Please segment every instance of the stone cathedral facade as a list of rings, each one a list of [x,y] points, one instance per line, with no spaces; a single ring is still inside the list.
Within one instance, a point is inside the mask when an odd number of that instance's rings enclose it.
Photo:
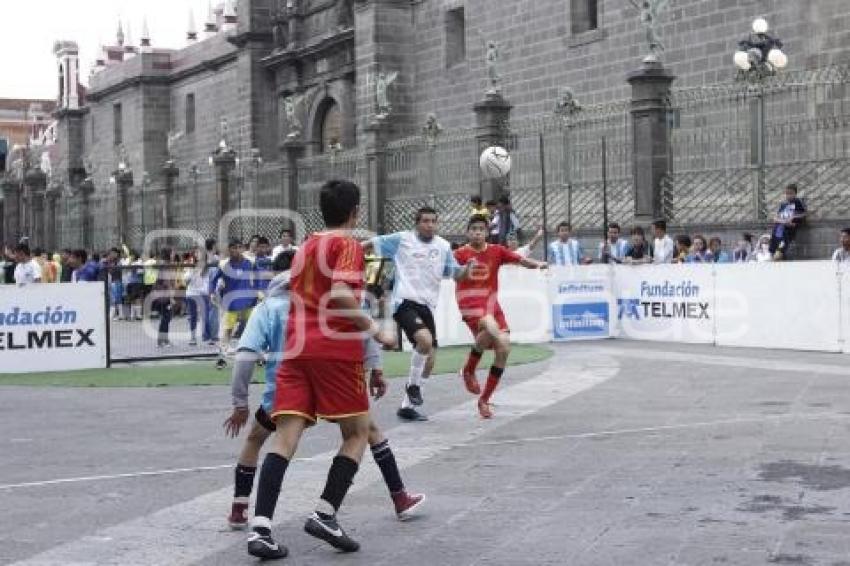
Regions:
[[[361,178],[383,179],[385,185],[369,195],[371,211],[378,211],[397,189],[381,164],[371,171],[369,155],[382,155],[388,143],[419,135],[432,113],[444,132],[485,127],[480,107],[491,84],[486,63],[488,42],[498,43],[499,96],[512,122],[550,114],[565,87],[586,107],[628,99],[632,91],[625,77],[641,65],[644,37],[638,2],[623,0],[228,0],[188,27],[185,47],[161,48],[145,29],[137,46],[119,33],[113,45],[105,46],[90,78],[79,78],[79,54],[72,37],[55,45],[59,87],[54,138],[20,156],[3,181],[3,238],[8,242],[24,234],[49,247],[66,244],[57,228],[68,214],[79,227],[75,245],[104,246],[124,237],[141,211],[148,228],[178,226],[204,206],[213,206],[213,216],[233,209],[235,184],[228,182],[228,170],[252,164],[275,173],[280,182],[266,190],[282,192],[277,204],[298,209],[306,178],[296,171],[300,163],[316,164],[332,152],[363,152],[365,166],[356,168]],[[841,65],[850,58],[850,4],[845,0],[671,0],[659,23],[664,40],[663,64],[679,88],[694,88],[733,80],[732,54],[755,16],[764,16],[785,42],[793,69]],[[369,223],[378,228],[387,228],[382,212],[374,212]],[[94,237],[103,222],[109,229]],[[194,190],[192,198],[174,194]]]

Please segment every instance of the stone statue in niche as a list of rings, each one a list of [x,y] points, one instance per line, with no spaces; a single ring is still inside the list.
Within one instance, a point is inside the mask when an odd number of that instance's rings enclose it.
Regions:
[[[435,146],[439,136],[443,129],[439,123],[435,114],[433,113],[429,113],[426,118],[426,122],[422,129],[423,135],[427,143],[431,146]]]
[[[353,27],[354,21],[353,0],[337,0],[337,4],[336,23],[339,30],[349,29]]]
[[[573,92],[570,88],[566,87],[561,90],[561,92],[555,106],[554,113],[558,116],[565,119],[579,112],[582,108],[575,98]]]
[[[50,157],[49,152],[45,151],[41,154],[40,168],[43,173],[48,177],[46,178],[51,178],[52,174],[52,165]]]
[[[490,87],[486,94],[496,94],[500,92],[501,76],[499,72],[500,51],[498,44],[494,41],[488,41],[485,58],[485,63]]]
[[[284,112],[288,128],[287,139],[294,139],[300,137],[302,132],[303,126],[298,116],[299,108],[304,99],[304,95],[293,95],[285,97],[283,101],[284,108]]]
[[[391,73],[380,72],[377,77],[376,84],[377,119],[385,119],[392,111],[392,107],[389,100],[388,91],[389,87],[394,83],[398,76],[398,72],[389,72]]]
[[[287,22],[277,21],[272,28],[274,48],[277,50],[282,50],[287,48],[289,44],[288,37],[288,31],[289,27]]]

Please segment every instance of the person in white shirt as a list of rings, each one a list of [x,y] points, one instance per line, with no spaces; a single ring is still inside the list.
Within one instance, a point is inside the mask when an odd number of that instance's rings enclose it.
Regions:
[[[775,256],[770,251],[771,236],[769,234],[765,234],[760,236],[756,247],[753,253],[750,256],[749,262],[772,262]]]
[[[13,253],[16,264],[14,272],[14,279],[17,286],[23,286],[34,283],[40,283],[42,276],[41,269],[37,261],[31,257],[31,253],[28,245],[23,243],[18,243],[13,250]]]
[[[395,275],[391,301],[394,319],[414,347],[408,380],[398,417],[407,421],[423,421],[428,419],[413,407],[423,405],[421,390],[422,379],[429,375],[434,363],[435,348],[437,344],[436,327],[433,314],[437,307],[442,279],[451,277],[457,280],[465,278],[472,266],[461,268],[453,255],[449,242],[437,235],[437,211],[430,207],[423,207],[416,212],[414,229],[374,238],[363,243],[364,248],[373,250],[377,256],[392,259],[395,265]]]
[[[624,262],[629,246],[628,240],[620,237],[621,231],[621,226],[617,223],[610,223],[607,232],[607,240],[600,243],[597,258],[600,263],[614,263],[619,264]]]
[[[846,263],[850,263],[850,228],[841,229],[841,235],[840,239],[841,247],[835,250],[832,259],[836,262],[843,264]]]
[[[564,266],[571,265],[578,265],[591,263],[591,259],[587,257],[580,242],[571,237],[571,225],[567,222],[561,222],[557,227],[557,233],[558,239],[553,242],[549,245],[548,258],[550,265]]]
[[[653,226],[655,237],[653,249],[653,264],[669,264],[673,262],[676,246],[672,238],[667,233],[667,228],[666,221],[662,220],[653,222]]]
[[[528,243],[520,248],[517,234],[513,232],[508,235],[507,242],[507,247],[519,255],[524,258],[529,258],[536,246],[543,237],[544,235],[544,229],[541,227]]]
[[[292,231],[287,228],[283,228],[280,233],[280,244],[274,247],[271,254],[272,262],[281,253],[285,251],[297,251],[298,247],[294,245],[294,237]]]

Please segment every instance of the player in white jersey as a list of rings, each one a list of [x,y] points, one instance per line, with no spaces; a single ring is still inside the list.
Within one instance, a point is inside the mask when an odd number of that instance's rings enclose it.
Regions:
[[[434,350],[438,344],[433,313],[437,306],[442,279],[451,277],[457,280],[466,277],[470,267],[460,268],[453,255],[450,244],[444,239],[437,235],[437,213],[432,207],[423,207],[416,212],[414,230],[377,237],[363,243],[364,247],[371,247],[378,256],[391,259],[395,265],[394,285],[391,297],[393,317],[413,346],[409,376],[401,407],[398,411],[399,418],[408,421],[422,421],[428,419],[413,407],[424,404],[421,392],[422,379],[430,375],[434,362]]]

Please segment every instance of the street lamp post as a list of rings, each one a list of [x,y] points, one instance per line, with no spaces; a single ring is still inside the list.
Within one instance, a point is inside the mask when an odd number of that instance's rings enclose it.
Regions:
[[[253,234],[258,234],[258,219],[257,214],[258,200],[260,169],[263,164],[263,159],[259,149],[255,147],[251,149],[250,161],[254,168],[255,175],[252,196]]]
[[[756,97],[752,134],[755,141],[752,147],[751,163],[757,167],[757,181],[753,197],[753,203],[756,219],[765,218],[764,196],[766,191],[766,140],[767,130],[766,125],[765,82],[787,66],[789,57],[783,52],[783,42],[776,36],[769,33],[769,24],[763,17],[753,21],[751,35],[738,43],[738,48],[732,57],[738,72],[737,80],[749,82]]]
[[[146,235],[145,199],[145,194],[151,184],[151,178],[146,170],[143,174],[143,178],[141,186],[139,188],[140,193],[141,215],[142,242],[144,242]]]

